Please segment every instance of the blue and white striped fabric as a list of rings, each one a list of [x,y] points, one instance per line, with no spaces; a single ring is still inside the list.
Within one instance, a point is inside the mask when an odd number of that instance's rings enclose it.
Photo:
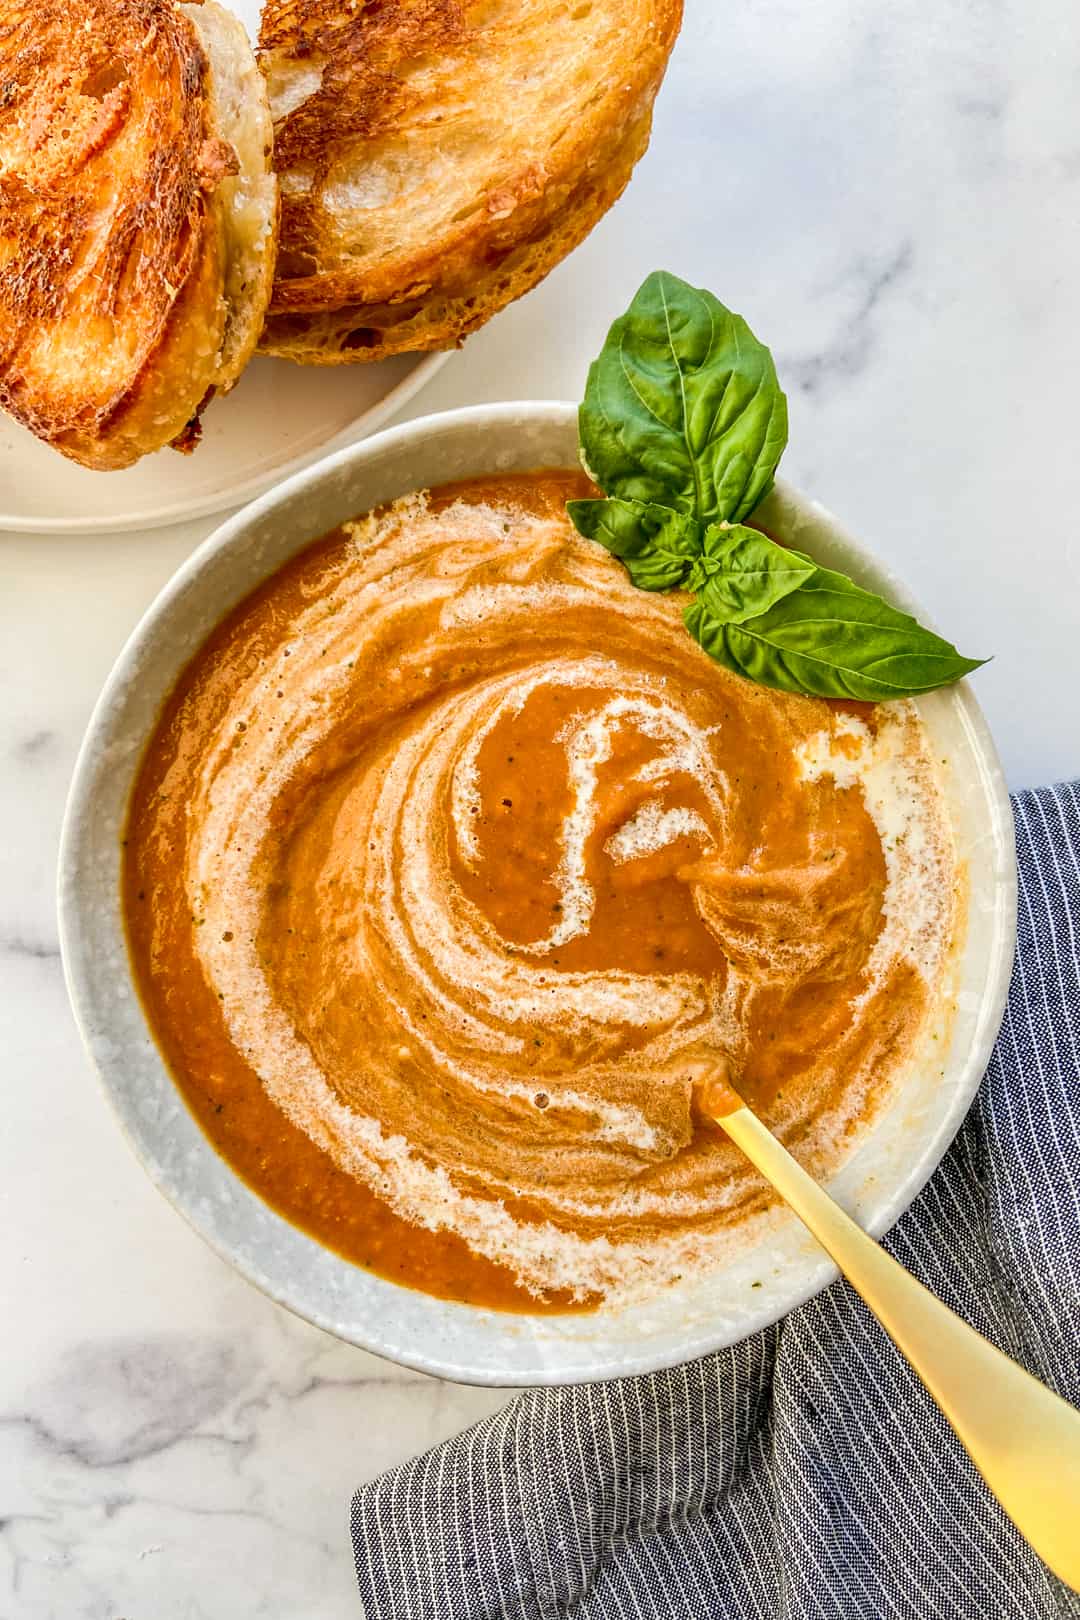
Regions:
[[[838,1283],[769,1332],[681,1369],[608,1384],[530,1393],[466,1434],[358,1490],[351,1510],[356,1567],[367,1620],[847,1620],[1039,1620],[1080,1615],[1080,1602],[1047,1572],[990,1498],[927,1394],[847,1284]],[[887,1247],[948,1304],[1067,1399],[1080,1398],[1080,785],[1023,793],[1014,799],[1020,872],[1019,946],[1003,1028],[977,1101],[940,1170],[888,1239]]]

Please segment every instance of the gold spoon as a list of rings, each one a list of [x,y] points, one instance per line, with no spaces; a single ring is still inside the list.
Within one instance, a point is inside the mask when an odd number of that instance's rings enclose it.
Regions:
[[[702,1113],[722,1127],[821,1244],[926,1385],[993,1495],[1027,1541],[1057,1576],[1080,1592],[1080,1413],[1003,1354],[928,1291],[853,1222],[800,1165],[722,1079],[705,1083],[698,1098]]]

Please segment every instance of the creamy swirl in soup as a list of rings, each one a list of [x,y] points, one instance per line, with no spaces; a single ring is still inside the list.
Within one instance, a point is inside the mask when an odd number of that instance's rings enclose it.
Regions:
[[[957,878],[942,795],[915,707],[834,704],[759,689],[712,663],[683,630],[680,598],[642,593],[602,549],[573,532],[563,503],[588,489],[576,474],[545,473],[485,480],[408,497],[350,524],[302,553],[231,614],[184,672],[150,743],[132,802],[124,879],[132,955],[151,1024],[180,1087],[215,1146],[271,1205],[349,1258],[431,1293],[531,1311],[633,1297],[716,1261],[737,1225],[768,1202],[762,1183],[694,1103],[701,1080],[721,1072],[816,1173],[827,1173],[887,1091],[932,1012],[957,924]]]

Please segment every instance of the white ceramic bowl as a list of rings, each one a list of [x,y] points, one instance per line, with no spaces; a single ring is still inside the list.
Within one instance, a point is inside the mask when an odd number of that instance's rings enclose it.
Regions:
[[[343,520],[405,492],[470,475],[572,464],[576,461],[576,409],[553,402],[472,407],[411,422],[341,451],[297,475],[225,522],[193,555],[161,593],[121,652],[95,711],[75,771],[63,834],[59,878],[60,930],[69,990],[84,1040],[133,1147],[159,1188],[221,1255],[278,1302],[348,1341],[418,1369],[467,1382],[516,1385],[587,1381],[668,1366],[737,1341],[776,1320],[832,1281],[836,1272],[794,1218],[781,1213],[751,1231],[724,1266],[645,1303],[584,1316],[524,1317],[461,1306],[400,1287],[347,1263],[286,1222],[249,1190],[208,1143],[178,1094],[151,1038],[129,971],[120,898],[120,841],[131,784],[159,708],[184,665],[228,609],[299,549]],[[1000,1022],[1015,942],[1015,881],[1011,810],[993,744],[971,689],[964,684],[919,703],[944,766],[957,847],[969,881],[969,923],[956,974],[954,1016],[940,1020],[946,1062],[915,1064],[831,1185],[833,1193],[876,1235],[892,1225],[937,1166],[972,1100]],[[817,506],[781,485],[769,498],[772,531],[910,608],[905,590]]]

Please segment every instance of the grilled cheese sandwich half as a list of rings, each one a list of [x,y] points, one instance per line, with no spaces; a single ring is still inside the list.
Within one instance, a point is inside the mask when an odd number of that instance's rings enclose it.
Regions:
[[[619,195],[648,142],[653,102],[681,21],[681,0],[289,0],[267,0],[260,35],[260,58],[270,89],[283,206],[277,275],[262,349],[297,360],[319,363],[377,359],[396,352],[451,347],[540,280],[583,238]]]
[[[198,414],[210,395],[231,388],[250,356],[262,326],[272,285],[278,203],[271,163],[272,131],[265,88],[242,25],[213,1],[182,6],[169,0],[9,0],[0,17],[0,405],[46,442],[89,468],[120,468],[171,442],[188,449],[198,437]]]

